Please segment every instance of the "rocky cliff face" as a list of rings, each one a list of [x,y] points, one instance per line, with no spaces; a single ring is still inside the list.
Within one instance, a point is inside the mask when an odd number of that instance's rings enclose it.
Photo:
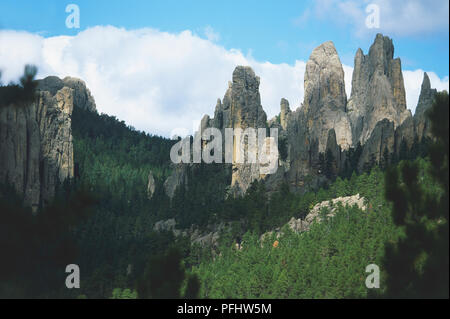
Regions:
[[[188,181],[187,174],[187,170],[190,169],[191,165],[185,164],[173,164],[172,167],[173,170],[171,175],[165,180],[164,185],[165,193],[171,198],[173,198],[178,187],[182,186],[186,186],[187,188]]]
[[[324,152],[326,147],[329,129],[334,129],[336,133],[337,143],[344,149],[348,149],[352,144],[352,135],[350,121],[347,115],[346,110],[347,99],[345,91],[344,72],[336,50],[333,43],[329,41],[314,49],[306,65],[306,69],[304,79],[304,100],[302,108],[306,118],[306,122],[309,133],[312,138],[317,139],[319,152]]]
[[[430,123],[425,113],[432,104],[437,91],[436,89],[432,89],[431,86],[430,79],[425,71],[421,89],[421,90],[418,102],[414,116],[414,122],[417,136],[420,141],[424,137],[431,137],[431,130]]]
[[[426,110],[432,106],[434,96],[437,92],[436,89],[432,89],[428,76],[425,72],[422,85],[421,92],[414,117],[410,116],[406,117],[401,124],[395,127],[395,122],[391,121],[387,118],[377,123],[369,138],[364,145],[363,152],[358,165],[358,169],[362,170],[364,164],[374,161],[379,164],[391,160],[395,156],[398,158],[401,154],[403,145],[410,150],[414,147],[414,144],[419,142],[424,138],[432,138],[431,131],[430,122],[426,114]]]
[[[266,114],[262,108],[259,90],[260,80],[250,67],[239,66],[235,68],[232,77],[232,82],[229,82],[229,87],[223,99],[223,102],[218,101],[214,116],[214,127],[221,128],[240,128],[244,129],[250,127],[265,127],[267,119]]]
[[[250,67],[238,66],[234,70],[231,82],[222,102],[218,99],[213,119],[205,118],[202,121],[202,130],[206,127],[214,127],[221,130],[223,139],[225,138],[224,128],[243,129],[252,128],[257,129],[266,127],[267,117],[262,107],[259,89],[260,80]],[[253,181],[261,178],[259,163],[236,163],[236,142],[233,151],[232,177],[231,186],[233,195],[240,195],[244,193]],[[242,140],[246,148],[248,150],[248,143]],[[242,135],[241,139],[245,139],[245,135]]]
[[[281,108],[280,115],[280,124],[282,129],[285,130],[287,129],[288,122],[291,114],[291,110],[289,106],[289,102],[286,99],[282,98],[280,104],[280,110]]]
[[[73,102],[76,107],[94,112],[96,112],[96,106],[95,101],[90,91],[86,86],[85,82],[77,78],[67,77],[63,79],[54,76],[50,76],[46,78],[41,80],[40,79],[38,86],[38,90],[43,91],[48,91],[51,95],[55,95],[58,91],[65,87],[69,88],[73,90]]]
[[[352,83],[352,95],[350,100],[346,102],[342,67],[335,49],[331,42],[326,42],[314,50],[307,64],[305,75],[305,95],[303,105],[294,112],[283,112],[283,104],[280,116],[281,137],[286,138],[288,151],[285,169],[268,178],[269,189],[275,190],[281,183],[287,181],[293,191],[317,187],[324,179],[324,172],[320,170],[320,162],[319,155],[329,151],[333,159],[332,166],[333,173],[337,174],[350,165],[348,147],[356,148],[359,142],[362,146],[362,151],[355,169],[361,171],[369,164],[388,164],[393,157],[398,156],[404,141],[409,149],[424,136],[429,137],[429,125],[423,111],[431,106],[436,90],[431,89],[429,77],[425,74],[418,106],[414,119],[406,108],[405,92],[400,60],[393,58],[394,49],[392,40],[379,34],[376,38],[367,56],[359,49],[356,54]]]
[[[358,170],[363,172],[365,164],[372,164],[382,163],[385,150],[387,150],[388,154],[392,154],[394,150],[395,132],[394,123],[387,119],[383,119],[383,120],[377,123],[365,145],[364,145],[362,153],[358,163]]]
[[[355,62],[352,81],[352,88],[351,97],[347,106],[352,125],[353,144],[359,142],[363,144],[368,140],[377,123],[383,119],[387,119],[394,123],[395,128],[401,124],[407,118],[411,116],[410,112],[406,107],[406,102],[404,85],[401,67],[401,62],[399,58],[393,59],[394,49],[393,44],[391,39],[380,34],[377,34],[376,38],[369,51],[369,55],[364,55],[361,49],[358,49],[355,58]]]
[[[264,179],[268,192],[277,190],[281,183],[287,183],[292,191],[301,191],[318,187],[327,180],[321,162],[326,154],[332,158],[331,173],[335,175],[348,168],[351,148],[356,149],[360,143],[362,149],[358,159],[352,158],[352,168],[361,171],[369,164],[380,164],[398,154],[404,141],[410,149],[418,137],[427,136],[429,130],[424,111],[431,106],[436,90],[431,89],[429,77],[425,74],[418,106],[414,119],[406,106],[405,93],[400,58],[394,59],[394,47],[391,39],[378,33],[367,55],[359,48],[356,54],[352,83],[351,98],[347,101],[345,89],[344,72],[338,55],[332,42],[326,42],[314,49],[306,66],[304,81],[304,100],[301,106],[291,112],[288,100],[281,99],[279,116],[267,122],[266,115],[262,109],[259,92],[259,79],[249,67],[238,66],[233,73],[233,79],[223,99],[217,101],[214,118],[204,117],[201,122],[201,128],[215,127],[223,131],[225,127],[234,128],[263,127],[278,128],[279,139],[283,144],[283,158],[280,157],[278,170],[274,174],[263,176],[259,173],[259,164],[233,164],[231,185],[237,194],[244,194],[252,181]],[[178,169],[166,182],[169,195],[185,180],[182,170]]]
[[[25,105],[19,104],[12,104],[0,109],[0,182],[10,182],[24,198],[26,204],[31,206],[34,212],[41,205],[45,205],[55,194],[56,186],[67,178],[73,177],[74,164],[73,159],[73,149],[71,127],[71,116],[74,106],[84,107],[91,110],[95,110],[95,104],[92,97],[82,81],[69,78],[62,80],[55,77],[51,77],[39,81],[36,97],[33,101]]]
[[[282,165],[275,174],[267,177],[268,190],[276,190],[282,182],[287,182],[292,191],[317,187],[324,179],[318,166],[320,152],[324,153],[329,149],[336,157],[335,169],[338,170],[339,163],[341,156],[341,150],[345,150],[352,146],[352,134],[351,123],[346,110],[347,99],[345,91],[344,72],[333,42],[327,42],[314,49],[306,66],[304,82],[305,88],[304,100],[302,106],[293,112],[286,111],[286,102],[282,100],[280,116],[281,127],[280,138],[286,141],[287,156],[286,160],[281,161]]]

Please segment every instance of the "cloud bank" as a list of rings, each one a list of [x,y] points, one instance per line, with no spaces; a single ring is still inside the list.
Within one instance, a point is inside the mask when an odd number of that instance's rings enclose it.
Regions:
[[[295,22],[298,24],[304,24],[308,20],[314,18],[324,19],[333,21],[338,25],[346,26],[349,25],[353,26],[353,30],[356,35],[363,36],[370,30],[364,26],[368,15],[366,8],[370,5],[375,5],[379,8],[380,24],[377,31],[395,36],[406,36],[423,35],[437,31],[448,30],[449,24],[449,0],[443,0],[369,0],[362,1],[360,0],[316,0],[314,5],[297,18]]]
[[[237,65],[250,65],[261,79],[260,87],[262,104],[269,118],[279,113],[280,98],[288,99],[293,110],[299,107],[303,98],[303,80],[306,61],[297,61],[292,65],[257,61],[250,55],[234,49],[228,50],[215,43],[218,37],[210,28],[205,39],[188,31],[174,34],[151,29],[128,30],[109,26],[98,26],[81,32],[75,36],[59,36],[46,38],[26,32],[10,31],[0,31],[0,68],[3,82],[17,80],[22,73],[25,64],[33,64],[39,67],[38,77],[42,78],[49,75],[78,77],[84,80],[94,96],[99,111],[115,116],[138,129],[154,134],[169,136],[175,128],[184,128],[192,132],[193,123],[199,121],[204,114],[213,114],[217,98],[222,98],[232,77],[232,72]],[[404,71],[408,107],[414,111],[418,98],[424,70]],[[428,72],[433,87],[440,90],[449,88],[448,77],[441,79],[433,72]],[[344,65],[347,95],[351,93],[351,79],[352,67]]]

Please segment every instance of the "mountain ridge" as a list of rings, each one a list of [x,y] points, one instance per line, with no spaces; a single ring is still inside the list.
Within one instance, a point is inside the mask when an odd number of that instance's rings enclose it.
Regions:
[[[267,126],[279,129],[279,137],[287,143],[287,158],[280,160],[278,172],[265,177],[258,173],[258,164],[233,164],[231,188],[234,195],[243,195],[252,182],[258,180],[265,180],[269,190],[276,190],[283,182],[287,182],[293,191],[303,191],[309,187],[316,188],[331,176],[324,176],[324,158],[328,152],[332,161],[329,175],[338,175],[348,169],[350,156],[361,144],[363,149],[353,168],[360,172],[369,165],[380,164],[387,152],[389,158],[398,156],[403,143],[410,149],[417,140],[421,141],[423,136],[430,137],[430,129],[425,116],[413,116],[406,106],[406,98],[400,58],[394,58],[394,47],[392,39],[378,33],[366,56],[360,48],[355,53],[355,65],[352,78],[352,91],[348,101],[345,90],[344,73],[340,59],[332,41],[327,41],[314,49],[306,65],[304,84],[304,99],[302,104],[291,112],[288,100],[281,98],[279,119],[275,118],[268,121]],[[256,128],[265,126],[261,119],[267,117],[259,98],[259,79],[250,67],[238,66],[233,73],[233,79],[224,97],[224,104],[219,98],[214,114],[214,119],[205,114],[202,120],[201,128],[214,127],[223,131],[225,127],[249,127],[250,122]],[[431,106],[436,90],[431,89],[428,77],[425,73],[418,106],[421,115]],[[184,176],[183,164],[179,164],[170,180],[180,180],[180,176]],[[250,92],[246,89],[232,90],[235,84],[240,88],[245,87],[251,78]],[[183,183],[172,184],[169,196],[174,194],[174,189]],[[234,103],[229,101],[240,101],[243,103]]]

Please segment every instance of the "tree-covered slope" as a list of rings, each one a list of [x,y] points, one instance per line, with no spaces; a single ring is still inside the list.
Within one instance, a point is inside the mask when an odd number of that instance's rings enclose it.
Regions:
[[[170,201],[163,191],[162,184],[169,172],[169,153],[173,141],[156,136],[152,136],[135,130],[113,117],[76,108],[73,113],[72,122],[75,164],[75,187],[82,187],[89,190],[97,200],[94,214],[75,231],[79,249],[79,258],[80,268],[84,270],[83,293],[90,297],[106,297],[110,295],[113,288],[118,286],[133,285],[136,278],[149,256],[165,250],[173,240],[171,234],[157,234],[152,231],[154,222],[167,216]],[[152,198],[148,199],[147,188],[148,178],[150,171],[155,178],[156,188]]]
[[[259,233],[250,230],[243,236],[242,249],[236,249],[232,238],[223,242],[219,255],[214,258],[203,258],[191,271],[199,276],[201,284],[201,297],[208,298],[360,298],[382,296],[386,291],[386,273],[383,268],[385,245],[396,243],[399,237],[406,236],[401,228],[395,225],[391,214],[392,206],[385,198],[384,173],[377,166],[369,174],[353,175],[351,179],[343,180],[339,179],[327,189],[322,189],[318,192],[297,197],[293,194],[285,205],[292,205],[301,211],[303,198],[311,198],[312,203],[358,193],[366,199],[367,211],[352,207],[339,207],[335,216],[327,218],[320,223],[315,223],[308,232],[294,233],[286,226],[283,235],[278,239],[275,234],[261,242]],[[419,158],[416,163],[420,169],[421,188],[429,194],[439,193],[439,185],[434,182],[428,173],[430,162]],[[364,284],[368,275],[365,271],[368,264],[377,264],[381,270],[381,280],[380,289],[371,292]]]

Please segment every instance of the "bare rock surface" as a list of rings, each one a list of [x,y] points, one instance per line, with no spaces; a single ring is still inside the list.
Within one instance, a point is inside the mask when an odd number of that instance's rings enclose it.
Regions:
[[[11,183],[19,194],[23,195],[26,204],[36,211],[40,205],[44,205],[54,197],[57,185],[74,176],[74,168],[71,117],[74,107],[79,107],[95,111],[95,103],[89,91],[81,80],[70,78],[60,79],[56,77],[48,77],[43,80],[39,80],[35,99],[22,105],[11,104],[0,109],[0,181]]]
[[[196,228],[192,226],[191,228],[187,229],[181,229],[177,228],[177,224],[176,220],[172,218],[167,220],[162,220],[155,223],[153,230],[158,232],[165,231],[169,231],[173,233],[175,237],[181,236],[188,237],[192,244],[198,244],[204,247],[206,246],[213,247],[217,245],[220,237],[220,232],[227,226],[223,223],[218,225],[210,226],[208,231],[200,231]]]
[[[368,55],[364,55],[362,50],[358,49],[354,61],[354,66],[351,97],[347,106],[352,125],[353,144],[359,141],[362,145],[368,140],[378,122],[387,119],[394,123],[394,129],[401,124],[406,118],[411,117],[411,113],[406,107],[406,98],[400,58],[393,58],[394,52],[394,47],[391,39],[378,33],[374,42],[370,48]]]
[[[365,211],[366,209],[365,199],[358,194],[350,196],[336,198],[328,201],[324,201],[315,205],[304,219],[297,219],[292,217],[286,225],[294,232],[296,233],[308,231],[313,223],[321,222],[321,214],[322,210],[327,209],[326,217],[334,217],[337,209],[340,204],[343,207],[352,207],[355,205],[361,210]],[[270,237],[275,233],[277,239],[283,235],[283,226],[272,231],[265,233],[260,237],[260,241],[264,241],[266,239]]]
[[[152,172],[150,172],[148,177],[147,194],[149,199],[151,199],[152,198],[156,188],[156,185],[155,180],[153,176]]]
[[[347,97],[345,91],[344,72],[339,57],[332,41],[322,43],[319,47],[314,49],[306,65],[306,69],[304,79],[304,100],[302,109],[306,117],[306,122],[310,135],[318,140],[319,152],[324,152],[327,144],[328,132],[331,128],[335,130],[338,144],[344,149],[348,149],[352,144],[352,133],[349,119],[346,112]]]

